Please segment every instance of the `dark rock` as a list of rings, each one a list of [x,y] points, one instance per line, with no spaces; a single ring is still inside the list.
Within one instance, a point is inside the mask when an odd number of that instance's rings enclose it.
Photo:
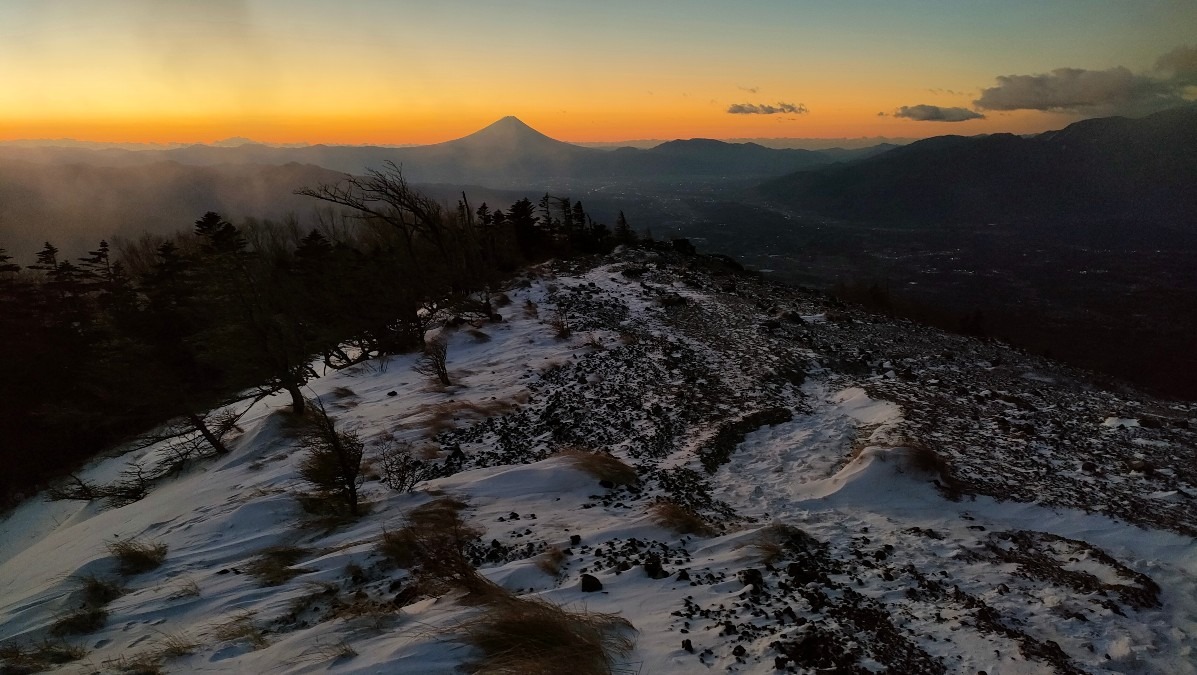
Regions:
[[[647,575],[654,580],[662,579],[668,577],[669,573],[663,570],[659,557],[653,555],[648,557],[642,565]]]
[[[582,592],[596,592],[602,590],[603,586],[600,580],[595,576],[588,574],[582,574],[580,582]]]
[[[761,571],[754,568],[748,568],[739,573],[739,578],[745,586],[752,585],[754,594],[759,592],[766,586]]]
[[[1132,459],[1128,464],[1128,468],[1132,471],[1144,473],[1145,475],[1150,476],[1154,475],[1155,471],[1155,467],[1150,463],[1142,459]]]
[[[606,489],[612,489],[616,486],[612,481],[604,479],[599,481],[600,486]]]
[[[732,654],[735,656],[740,657],[744,656],[746,654],[746,650],[743,645],[737,645],[733,650]]]
[[[675,251],[683,255],[692,256],[697,254],[697,249],[688,239],[682,238],[672,239],[672,245]]]
[[[385,394],[389,397],[393,397],[397,396],[397,391],[393,390],[392,390]]]
[[[793,582],[799,584],[804,584],[819,580],[816,571],[805,569],[800,563],[790,563],[787,567],[787,573]]]
[[[687,304],[688,300],[684,297],[675,293],[670,293],[661,297],[660,304],[664,307],[670,307],[679,306]]]
[[[576,534],[570,536],[570,542],[571,546],[577,546],[581,544],[581,536]]]
[[[675,580],[682,581],[689,581],[691,578],[687,570],[682,568],[678,573]]]
[[[684,639],[682,642],[682,649],[690,653],[694,653],[694,650],[691,639]]]

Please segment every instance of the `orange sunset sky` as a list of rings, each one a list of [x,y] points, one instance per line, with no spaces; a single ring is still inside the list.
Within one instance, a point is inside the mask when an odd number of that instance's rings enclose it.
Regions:
[[[577,142],[680,138],[765,138],[922,137],[948,133],[1031,132],[1055,128],[1086,116],[1142,113],[1197,99],[1197,2],[1186,0],[831,1],[593,0],[443,2],[268,0],[6,0],[0,9],[0,140],[48,138],[134,142],[205,142],[235,136],[270,142],[409,144],[439,142],[468,134],[505,115],[515,115],[550,136]]]

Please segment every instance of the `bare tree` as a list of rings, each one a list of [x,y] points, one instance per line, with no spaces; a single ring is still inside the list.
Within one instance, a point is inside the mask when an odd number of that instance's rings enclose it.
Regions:
[[[410,186],[402,174],[401,168],[388,160],[382,169],[368,169],[365,177],[348,176],[340,183],[296,190],[296,194],[307,196],[354,209],[360,213],[362,218],[381,221],[395,227],[402,235],[410,253],[414,253],[416,240],[422,237],[428,239],[442,255],[449,256],[445,238],[443,209],[437,201]]]
[[[445,386],[451,385],[447,367],[447,343],[439,337],[427,341],[422,355],[412,367],[416,372],[435,379]]]

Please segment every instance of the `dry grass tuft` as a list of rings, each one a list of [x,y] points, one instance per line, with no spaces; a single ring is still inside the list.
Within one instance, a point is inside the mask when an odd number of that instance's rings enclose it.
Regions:
[[[557,309],[549,318],[547,323],[553,330],[555,337],[562,340],[567,339],[572,336],[572,329],[568,321],[567,314],[561,309]]]
[[[88,575],[78,579],[84,605],[95,607],[102,607],[123,595],[125,589],[117,582],[100,578],[93,575]]]
[[[635,643],[629,635],[634,629],[630,622],[616,615],[582,611],[574,612],[541,600],[507,598],[489,606],[483,613],[462,627],[462,640],[482,652],[481,657],[466,665],[467,672],[490,675],[607,675],[612,674],[615,660],[631,652]]]
[[[415,413],[428,415],[426,423],[428,435],[433,436],[447,430],[455,427],[457,422],[474,422],[507,413],[515,409],[516,403],[504,400],[493,400],[475,403],[471,401],[450,401],[434,404],[424,405],[416,409]]]
[[[184,579],[167,598],[177,600],[198,597],[202,594],[197,582],[192,579]]]
[[[656,523],[680,534],[693,534],[703,536],[709,536],[715,534],[715,530],[713,526],[693,510],[685,506],[669,500],[661,500],[650,507],[650,513]]]
[[[176,658],[192,654],[198,649],[199,643],[192,639],[184,633],[163,633],[161,637],[156,644],[154,653],[163,659],[167,659]]]
[[[107,546],[108,551],[118,559],[120,575],[131,576],[158,568],[164,560],[168,549],[166,544],[159,542],[143,541],[136,538],[112,543]]]
[[[490,335],[479,329],[470,329],[465,332],[476,342],[479,343],[484,343],[488,342],[492,339]]]
[[[417,584],[421,593],[431,596],[440,595],[452,589],[463,590],[471,601],[488,602],[507,595],[506,591],[481,575],[471,562],[467,553],[468,546],[480,536],[480,530],[465,524],[459,515],[466,503],[449,496],[428,502],[407,513],[408,522],[400,530],[384,533],[378,551],[398,566],[416,570]]]
[[[300,654],[300,661],[341,660],[346,660],[357,656],[358,652],[344,639],[332,644],[317,644]]]
[[[258,556],[245,566],[245,571],[258,579],[263,586],[278,586],[309,570],[294,567],[294,565],[308,553],[302,549],[291,546],[276,546],[259,551]]]
[[[637,484],[638,478],[636,469],[611,455],[601,452],[592,452],[576,446],[561,448],[558,454],[570,459],[577,468],[586,472],[600,480],[605,480],[618,485],[633,486]]]
[[[56,636],[77,635],[87,635],[103,627],[108,617],[108,612],[101,607],[85,606],[57,616],[50,628],[51,634]]]
[[[134,655],[122,655],[115,659],[104,660],[103,664],[108,670],[129,675],[162,675],[165,671],[162,666],[161,659],[156,653],[148,652]]]
[[[105,606],[122,595],[125,590],[119,583],[99,578],[93,575],[78,578],[81,604],[70,611],[57,615],[50,628],[50,633],[56,636],[89,634],[103,627],[108,616]]]
[[[758,531],[760,532],[746,545],[754,550],[761,563],[766,564],[772,564],[782,559],[787,549],[795,546],[804,548],[814,541],[806,532],[797,527],[782,523],[774,523]]]
[[[59,666],[80,660],[88,655],[85,648],[60,641],[45,640],[38,644],[29,646],[9,645],[0,646],[0,673],[32,673],[52,670]]]
[[[213,626],[212,633],[213,638],[220,642],[248,642],[256,649],[264,648],[269,644],[262,631],[253,623],[253,614],[249,612],[242,612],[225,622]]]
[[[539,315],[538,310],[538,305],[529,298],[527,298],[523,306],[524,314],[526,318],[533,319],[538,318]]]
[[[561,568],[566,559],[566,555],[562,549],[556,546],[549,547],[538,559],[536,563],[537,567],[547,574],[556,577],[561,573]]]

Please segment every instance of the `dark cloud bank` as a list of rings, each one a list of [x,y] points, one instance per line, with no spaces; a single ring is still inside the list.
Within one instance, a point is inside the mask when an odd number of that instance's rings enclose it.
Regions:
[[[797,104],[780,102],[775,105],[763,104],[739,103],[733,104],[727,109],[727,113],[732,114],[761,114],[765,115],[780,114],[805,114],[809,112],[808,108],[803,104]]]
[[[984,115],[969,109],[960,107],[945,107],[923,104],[911,106],[902,106],[893,113],[894,117],[904,118],[919,121],[960,122],[975,119],[984,119]]]

